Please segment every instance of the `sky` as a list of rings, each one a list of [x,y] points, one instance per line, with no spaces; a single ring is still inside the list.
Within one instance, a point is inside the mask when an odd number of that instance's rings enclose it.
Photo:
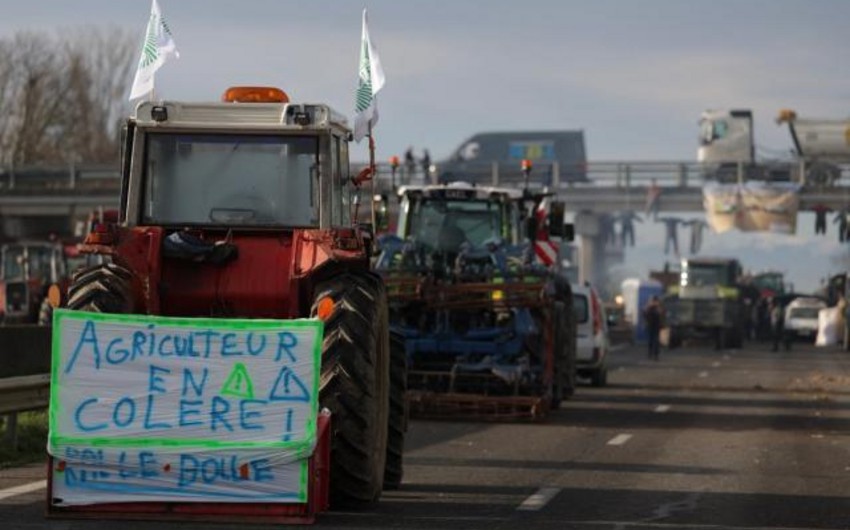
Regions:
[[[426,147],[435,161],[445,158],[468,137],[482,130],[583,129],[589,161],[632,160],[695,161],[699,112],[709,108],[752,108],[759,154],[769,157],[787,156],[793,146],[787,129],[773,123],[779,109],[791,108],[806,117],[843,118],[850,116],[850,37],[850,1],[842,0],[619,0],[469,0],[287,1],[159,0],[181,55],[156,73],[157,93],[167,99],[214,100],[230,85],[270,85],[284,88],[294,101],[325,102],[352,117],[357,76],[361,9],[368,7],[371,36],[383,62],[387,82],[378,97],[381,118],[375,132],[379,160],[413,147],[417,155]],[[708,235],[703,254],[739,255],[747,268],[785,268],[799,290],[813,290],[823,277],[839,268],[847,253],[836,237],[814,238],[810,213],[802,213],[797,236],[737,234]],[[25,30],[57,32],[89,26],[121,27],[138,35],[140,44],[151,7],[149,0],[38,0],[31,2],[0,0],[0,39]],[[628,267],[638,276],[663,264],[662,231],[646,222],[637,226],[639,247],[628,252]],[[354,150],[353,159],[366,159],[364,145]]]

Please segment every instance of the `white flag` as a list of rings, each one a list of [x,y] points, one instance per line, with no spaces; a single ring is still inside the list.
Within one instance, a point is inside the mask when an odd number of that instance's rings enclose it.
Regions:
[[[385,83],[385,77],[378,54],[370,39],[367,23],[367,10],[363,9],[362,38],[359,67],[359,84],[356,93],[356,113],[354,129],[354,139],[358,142],[367,135],[369,123],[374,127],[378,120],[377,101],[375,97]]]
[[[141,97],[153,91],[154,87],[154,74],[166,61],[172,55],[179,59],[179,54],[171,32],[165,20],[162,16],[157,0],[152,0],[151,15],[148,23],[137,70],[134,79],[129,99],[133,100]]]

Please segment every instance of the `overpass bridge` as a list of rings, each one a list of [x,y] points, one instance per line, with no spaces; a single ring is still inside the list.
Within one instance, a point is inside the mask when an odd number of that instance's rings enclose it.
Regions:
[[[708,168],[693,162],[669,161],[603,161],[588,163],[585,169],[586,181],[566,181],[561,179],[557,163],[536,174],[533,170],[528,185],[531,189],[548,188],[565,202],[567,211],[576,214],[576,227],[582,250],[580,270],[583,274],[582,279],[593,280],[593,270],[606,270],[607,264],[599,221],[616,212],[644,210],[652,181],[661,189],[659,212],[695,213],[703,211],[703,185],[710,181]],[[120,192],[120,177],[117,167],[84,165],[65,167],[33,167],[0,171],[0,237],[6,239],[46,237],[50,232],[62,236],[74,236],[75,228],[83,225],[93,209],[117,209]],[[837,211],[850,208],[850,166],[842,166],[842,177],[830,186],[801,182],[800,209],[806,210],[821,204]],[[401,167],[393,169],[389,164],[379,164],[375,192],[391,194],[393,189],[404,184],[419,184],[435,181],[436,172],[426,175],[420,172],[409,174]],[[490,176],[475,184],[522,188],[527,184],[516,176],[515,167],[508,172],[494,163],[484,170],[476,173]],[[737,179],[743,183],[745,171],[739,166]],[[352,175],[364,164],[354,164]],[[795,174],[806,175],[804,165]]]
[[[655,180],[662,191],[661,211],[698,212],[703,210],[702,187],[708,181],[706,168],[694,162],[658,161],[603,161],[587,163],[585,181],[564,181],[559,178],[557,163],[544,176],[532,172],[529,187],[533,189],[547,187],[566,203],[568,211],[588,211],[606,213],[643,209],[651,182]],[[120,189],[120,178],[117,168],[106,166],[71,166],[67,167],[31,167],[14,170],[0,170],[0,216],[35,217],[87,213],[92,208],[117,208]],[[843,167],[845,177],[832,186],[816,186],[801,182],[801,209],[806,210],[818,203],[838,211],[850,205],[850,167]],[[409,175],[400,168],[394,176],[390,164],[378,164],[377,190],[385,193],[402,184],[421,184],[434,179],[419,172]],[[493,163],[488,180],[478,180],[476,184],[522,188],[526,184],[517,177],[500,177],[500,167]],[[363,164],[355,164],[355,170]]]

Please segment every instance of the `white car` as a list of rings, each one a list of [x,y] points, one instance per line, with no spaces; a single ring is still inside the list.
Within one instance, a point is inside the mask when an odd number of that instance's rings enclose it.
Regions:
[[[579,376],[590,378],[593,386],[605,386],[607,382],[607,356],[609,348],[609,341],[606,315],[602,302],[593,287],[587,284],[572,284],[573,298],[573,304],[576,320],[577,352],[577,372]]]
[[[813,342],[817,334],[819,325],[818,316],[820,310],[828,306],[822,299],[811,297],[799,297],[791,301],[785,309],[784,324],[784,328],[786,339],[791,340],[795,338],[805,338]]]

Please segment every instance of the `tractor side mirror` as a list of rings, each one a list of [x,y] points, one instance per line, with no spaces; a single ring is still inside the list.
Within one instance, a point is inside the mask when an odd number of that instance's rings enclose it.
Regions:
[[[532,242],[537,240],[538,230],[538,225],[537,218],[532,215],[525,218],[525,234],[527,239]]]
[[[565,223],[564,225],[565,203],[562,201],[552,201],[549,206],[548,220],[549,232],[550,236],[564,237],[564,231]]]
[[[575,240],[575,228],[573,223],[564,223],[563,225],[562,240],[567,242],[571,242]]]
[[[375,230],[377,233],[386,232],[389,227],[389,208],[388,199],[385,194],[381,194],[373,196],[373,205],[375,213]]]

